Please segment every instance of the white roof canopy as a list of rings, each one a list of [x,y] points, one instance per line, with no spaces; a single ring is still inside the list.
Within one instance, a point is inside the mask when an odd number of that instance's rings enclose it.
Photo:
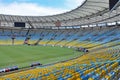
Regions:
[[[13,21],[23,21],[24,22],[29,20],[30,21],[38,22],[36,21],[43,22],[47,22],[56,21],[60,20],[58,21],[67,20],[73,19],[89,16],[95,14],[96,14],[107,9],[108,9],[109,5],[109,0],[86,0],[82,5],[75,9],[71,11],[61,14],[50,16],[16,16],[12,15],[14,16],[10,15],[0,15],[0,20],[6,21],[4,20]]]
[[[103,22],[109,22],[116,21],[120,21],[119,18],[120,20],[120,7],[118,7],[118,9],[110,13],[109,10],[109,0],[86,0],[82,5],[75,9],[65,13],[56,15],[48,16],[25,16],[9,15],[2,15],[1,13],[0,17],[0,21],[7,22],[7,23],[12,22],[24,22],[28,23],[28,27],[30,23],[31,26],[32,24],[34,28],[40,28],[44,27],[44,28],[52,26],[56,26],[55,23],[55,22],[59,21],[61,22],[61,26],[67,26],[82,25],[91,24],[95,24]],[[13,24],[11,23],[10,23],[11,25]]]

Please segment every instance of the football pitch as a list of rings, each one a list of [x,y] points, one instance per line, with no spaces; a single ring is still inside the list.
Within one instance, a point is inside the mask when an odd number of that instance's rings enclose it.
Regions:
[[[83,53],[75,51],[74,49],[68,48],[59,47],[43,46],[27,46],[21,45],[23,46],[0,46],[0,69],[3,68],[11,67],[13,66],[17,66],[21,68],[23,67],[30,66],[30,64],[34,63],[35,62],[39,62],[44,65],[47,64],[53,63],[66,60],[71,59],[75,57],[77,57],[83,54]]]

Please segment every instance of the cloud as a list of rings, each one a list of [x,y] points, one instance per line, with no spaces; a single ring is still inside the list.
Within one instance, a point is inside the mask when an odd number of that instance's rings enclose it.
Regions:
[[[74,9],[81,5],[85,0],[65,0],[65,5],[69,8]]]
[[[13,2],[15,3],[12,3],[8,5],[4,4],[0,4],[0,13],[2,14],[6,14],[21,15],[29,15],[38,16],[51,15],[61,13],[67,11],[65,9],[61,9],[48,7],[38,6],[37,4],[31,3],[19,3]]]
[[[65,6],[66,4],[67,8],[56,8],[45,6],[41,6],[35,3],[20,2],[22,3],[15,2],[7,4],[2,2],[1,0],[0,3],[0,14],[7,14],[10,15],[8,14],[12,15],[10,14],[14,15],[18,15],[29,16],[40,16],[53,15],[63,13],[70,10],[71,8],[75,8],[77,4],[77,6],[78,6],[80,2],[80,0],[65,0]],[[26,0],[21,0],[24,1],[28,1]]]

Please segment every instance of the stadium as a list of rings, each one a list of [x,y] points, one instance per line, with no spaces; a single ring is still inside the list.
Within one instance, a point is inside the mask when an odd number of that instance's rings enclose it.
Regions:
[[[66,12],[58,14],[53,15],[39,16],[28,16],[16,15],[0,14],[0,80],[120,80],[120,9],[119,4],[120,6],[120,0],[86,0],[76,8]]]

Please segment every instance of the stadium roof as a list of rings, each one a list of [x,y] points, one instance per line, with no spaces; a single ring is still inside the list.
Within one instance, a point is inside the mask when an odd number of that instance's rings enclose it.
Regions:
[[[82,5],[75,9],[71,11],[61,14],[49,16],[20,16],[6,15],[2,15],[0,16],[0,20],[6,21],[4,20],[13,21],[23,21],[23,22],[27,21],[31,21],[36,22],[36,21],[41,22],[47,22],[56,21],[60,20],[58,21],[69,20],[78,18],[82,18],[84,17],[93,15],[104,11],[108,9],[109,5],[109,0],[86,0]]]
[[[62,14],[54,16],[54,17],[58,17],[61,16],[63,20],[73,19],[78,18],[80,18],[92,15],[98,13],[107,9],[108,9],[109,5],[109,0],[86,0],[82,5],[75,9],[69,12]]]
[[[114,22],[114,24],[120,23],[120,7],[119,7],[115,10],[111,12],[109,10],[109,0],[85,0],[85,1],[82,5],[75,9],[62,14],[60,14],[49,16],[25,16],[11,15],[7,15],[1,14],[0,17],[0,26],[3,27],[14,27],[14,22],[25,22],[26,24],[25,28],[42,28],[49,29],[53,28],[51,29],[65,28],[70,27],[68,28],[81,27],[88,27],[92,25],[92,26],[97,27],[100,23],[100,25],[104,25],[107,26],[107,23],[111,23],[110,24]]]

